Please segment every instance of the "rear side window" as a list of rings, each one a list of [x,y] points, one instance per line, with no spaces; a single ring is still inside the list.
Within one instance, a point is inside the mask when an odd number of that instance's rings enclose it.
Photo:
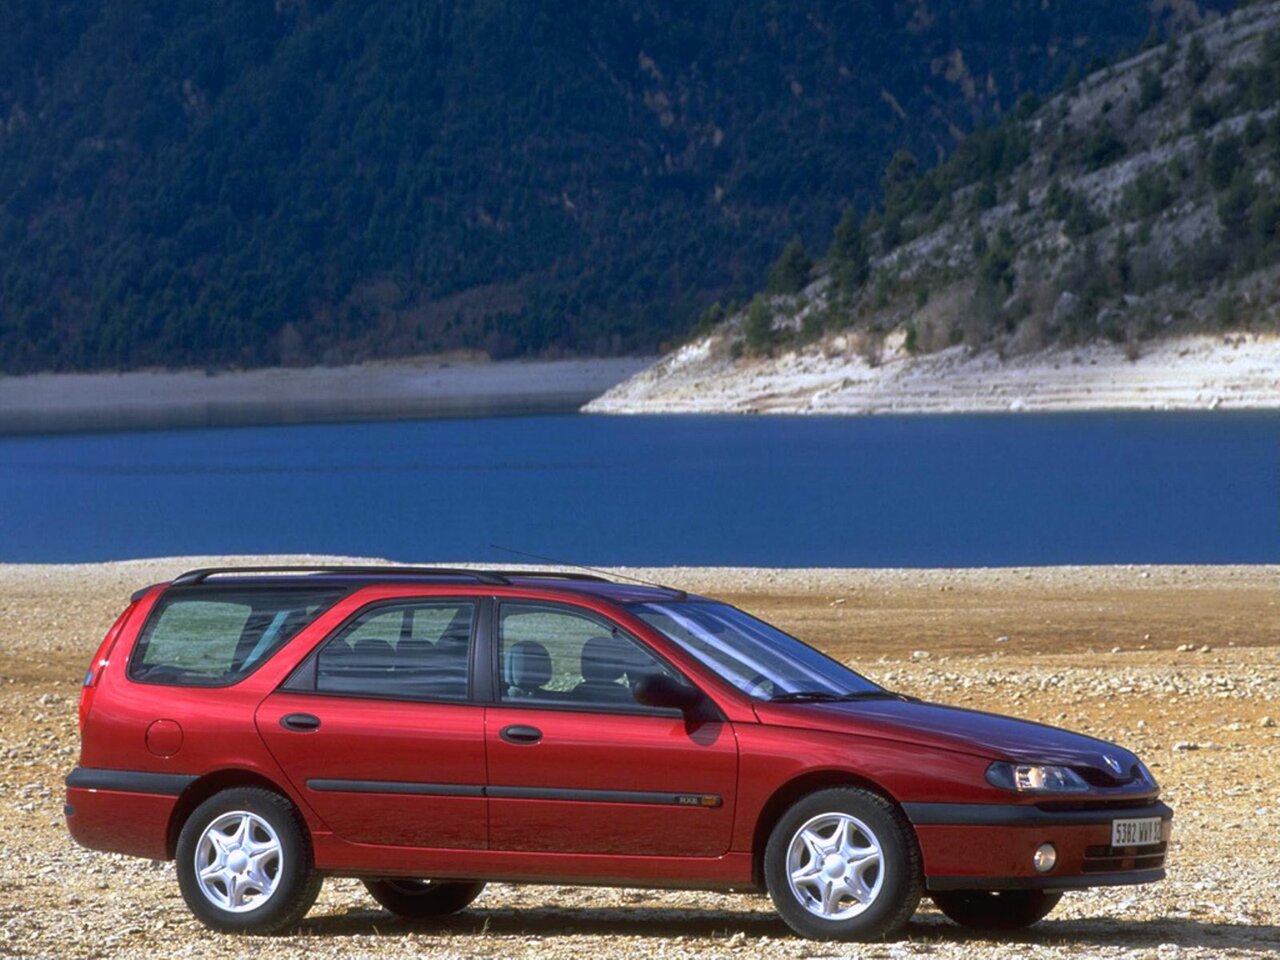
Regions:
[[[189,590],[173,589],[163,595],[150,615],[130,659],[129,677],[136,681],[188,686],[218,686],[232,684],[253,671],[341,596],[344,591],[329,589],[215,589],[203,587]]]
[[[416,700],[465,700],[469,691],[469,661],[476,606],[472,601],[448,601],[412,602],[368,609],[320,649],[316,664],[315,690],[328,693]]]

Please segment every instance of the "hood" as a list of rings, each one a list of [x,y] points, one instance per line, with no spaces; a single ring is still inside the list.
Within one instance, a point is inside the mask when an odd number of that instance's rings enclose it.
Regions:
[[[1072,767],[1097,786],[1118,786],[1140,777],[1137,757],[1131,752],[1106,741],[1041,724],[990,713],[913,700],[868,700],[830,703],[757,704],[757,714],[762,723],[822,730],[898,741],[961,752],[993,760],[1045,763]],[[1108,758],[1121,768],[1118,772]]]

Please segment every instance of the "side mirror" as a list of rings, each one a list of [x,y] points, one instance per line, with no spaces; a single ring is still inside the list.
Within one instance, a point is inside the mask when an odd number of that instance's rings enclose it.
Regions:
[[[647,675],[640,680],[634,691],[634,698],[640,705],[668,709],[677,709],[687,713],[702,702],[703,695],[696,687],[663,673],[653,673]]]

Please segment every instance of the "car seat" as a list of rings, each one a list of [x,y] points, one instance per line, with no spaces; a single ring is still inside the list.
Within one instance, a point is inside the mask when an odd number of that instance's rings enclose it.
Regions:
[[[525,640],[513,644],[506,652],[504,668],[504,678],[507,685],[507,696],[511,698],[532,698],[546,693],[545,687],[552,677],[552,662],[547,648],[540,642]]]

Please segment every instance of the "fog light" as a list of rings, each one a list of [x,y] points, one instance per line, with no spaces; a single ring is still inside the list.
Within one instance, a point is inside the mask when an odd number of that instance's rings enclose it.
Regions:
[[[1046,873],[1052,870],[1056,863],[1056,859],[1057,855],[1055,847],[1050,843],[1043,843],[1035,852],[1033,856],[1033,864],[1036,870],[1041,873]]]

